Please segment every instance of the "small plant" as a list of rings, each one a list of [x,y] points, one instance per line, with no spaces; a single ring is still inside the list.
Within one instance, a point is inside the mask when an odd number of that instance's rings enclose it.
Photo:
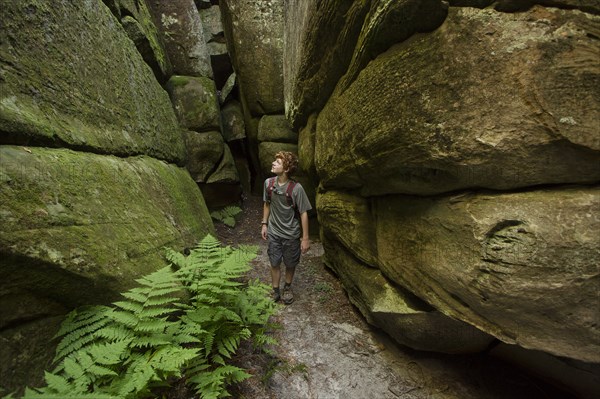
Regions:
[[[333,288],[330,283],[324,282],[317,282],[313,287],[314,291],[320,294],[318,299],[321,303],[327,301],[328,297],[333,293]]]
[[[242,209],[236,206],[228,206],[220,210],[211,212],[211,217],[216,220],[221,222],[232,228],[234,227],[236,223],[235,216],[242,212]]]
[[[256,255],[257,248],[248,246],[237,248],[221,247],[219,241],[209,235],[187,256],[168,249],[167,259],[173,264],[136,280],[141,285],[122,294],[125,299],[110,306],[93,306],[77,309],[69,314],[56,337],[63,337],[56,350],[57,369],[45,373],[46,387],[38,389],[26,389],[24,398],[133,398],[156,397],[155,391],[168,386],[183,377],[203,399],[211,399],[229,396],[226,389],[228,385],[244,380],[251,376],[242,369],[226,363],[236,351],[242,340],[252,339],[256,346],[261,347],[276,343],[268,333],[270,317],[275,313],[275,306],[268,296],[270,288],[257,282],[239,283],[240,277],[250,269],[249,263]]]

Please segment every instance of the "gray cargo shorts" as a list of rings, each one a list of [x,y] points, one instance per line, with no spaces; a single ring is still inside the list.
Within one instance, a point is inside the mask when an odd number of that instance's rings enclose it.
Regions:
[[[300,260],[301,252],[300,239],[287,239],[268,234],[268,249],[267,253],[272,267],[280,267],[282,260],[286,267],[296,267]]]

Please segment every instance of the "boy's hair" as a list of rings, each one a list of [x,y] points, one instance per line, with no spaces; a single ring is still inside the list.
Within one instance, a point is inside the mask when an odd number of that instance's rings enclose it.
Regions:
[[[289,176],[293,175],[296,171],[298,167],[298,157],[294,153],[286,151],[280,151],[275,154],[275,159],[281,159],[284,170],[287,170],[288,177]]]

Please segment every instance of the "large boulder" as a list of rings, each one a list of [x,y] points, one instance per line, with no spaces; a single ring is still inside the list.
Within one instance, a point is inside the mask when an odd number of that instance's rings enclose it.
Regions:
[[[600,178],[600,139],[597,122],[600,114],[600,68],[596,36],[600,23],[600,17],[580,12],[535,6],[528,12],[513,14],[500,13],[491,9],[451,8],[446,23],[436,31],[396,45],[369,63],[345,91],[339,86],[318,116],[315,159],[321,183],[326,189],[339,187],[360,189],[362,195],[381,195],[390,193],[433,194],[471,187],[509,189],[544,184],[597,182]]]
[[[360,311],[370,324],[382,329],[398,342],[414,349],[455,354],[479,352],[485,349],[495,338],[464,322],[453,319],[432,308],[409,292],[390,284],[382,275],[380,271],[361,264],[357,259],[350,255],[344,247],[324,234],[323,239],[323,246],[326,252],[325,262],[340,278],[351,301]]]
[[[0,32],[0,57],[3,66],[0,81],[0,136],[3,143],[70,147],[98,153],[129,155],[145,154],[172,162],[183,163],[185,153],[180,131],[168,97],[121,26],[101,1],[72,2],[64,1],[59,2],[38,0],[34,2],[4,2],[2,6],[2,28]]]
[[[219,106],[217,95],[214,83],[211,79],[203,77],[177,76],[172,76],[167,83],[166,88],[181,126],[193,131],[220,130],[221,122]]]
[[[338,80],[346,71],[363,24],[363,20],[369,9],[369,2],[351,2],[340,0],[289,0],[284,3],[285,27],[285,34],[283,72],[285,79],[284,95],[286,115],[294,128],[302,127],[311,113],[320,110],[326,103]]]
[[[600,189],[583,187],[493,194],[461,194],[445,197],[382,196],[375,200],[378,264],[384,275],[417,295],[445,314],[473,325],[505,342],[587,362],[600,363],[600,322],[598,289],[600,256],[600,221],[597,216],[600,205]]]
[[[300,131],[298,135],[298,147],[299,167],[305,171],[314,181],[318,180],[314,159],[315,155],[316,127],[317,115],[313,114],[308,118],[307,123]]]
[[[246,137],[243,111],[240,103],[236,100],[233,100],[226,103],[221,110],[223,129],[222,133],[224,138],[227,142],[235,140],[240,140]]]
[[[38,381],[52,350],[49,338],[56,330],[59,316],[80,305],[107,303],[132,286],[134,279],[165,265],[164,246],[180,250],[193,245],[208,233],[214,234],[213,225],[200,192],[186,170],[149,157],[120,158],[61,149],[48,149],[36,147],[0,146],[0,276],[1,286],[0,327],[4,344],[0,346],[1,379],[6,387],[15,388]],[[13,356],[16,347],[26,348],[25,355]],[[30,329],[34,325],[42,332],[39,339]]]
[[[174,73],[180,75],[212,78],[213,76],[207,44],[205,42],[201,19],[193,0],[172,0],[168,1],[156,0],[146,0],[152,12],[159,24],[159,28],[161,32],[169,58],[173,66]]]
[[[374,239],[376,230],[375,225],[375,216],[371,210],[371,200],[358,196],[342,192],[330,191],[317,195],[316,204],[320,224],[324,232],[330,236],[334,237],[358,259],[371,267],[377,267],[377,243]]]
[[[187,162],[186,167],[194,181],[198,183],[203,183],[207,181],[209,176],[215,169],[223,157],[225,145],[221,134],[217,131],[200,133],[192,131],[188,131],[184,134],[187,153]]]
[[[283,0],[270,0],[259,2],[251,0],[221,0],[219,4],[221,8],[222,17],[229,50],[242,94],[248,106],[249,112],[255,116],[266,114],[283,113],[284,108],[283,99],[283,71],[282,67],[283,51]]]
[[[350,83],[368,62],[392,45],[407,38],[416,32],[430,31],[440,25],[446,14],[447,6],[440,0],[403,0],[399,1],[379,0],[368,2],[351,2],[335,0],[319,1],[292,0],[285,3],[286,29],[286,38],[284,50],[285,102],[286,115],[296,129],[304,124],[310,114],[321,109],[333,91],[337,81],[345,74],[346,85]]]
[[[280,142],[298,144],[298,134],[292,130],[285,116],[283,115],[264,115],[260,120],[258,128],[258,141],[263,142],[267,141],[274,142]]]
[[[103,0],[114,14],[120,21],[128,36],[133,42],[145,61],[152,69],[158,81],[163,83],[169,78],[172,73],[172,67],[169,59],[167,55],[162,37],[155,23],[153,16],[144,0],[140,1],[132,0]]]

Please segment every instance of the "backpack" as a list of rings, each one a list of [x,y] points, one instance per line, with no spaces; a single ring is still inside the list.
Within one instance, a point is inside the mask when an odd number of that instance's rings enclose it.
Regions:
[[[297,207],[293,200],[292,194],[297,182],[289,178],[289,183],[285,193],[288,205],[289,206],[293,207],[297,213]],[[267,190],[267,201],[270,203],[276,180],[276,177],[272,177],[268,179]]]

